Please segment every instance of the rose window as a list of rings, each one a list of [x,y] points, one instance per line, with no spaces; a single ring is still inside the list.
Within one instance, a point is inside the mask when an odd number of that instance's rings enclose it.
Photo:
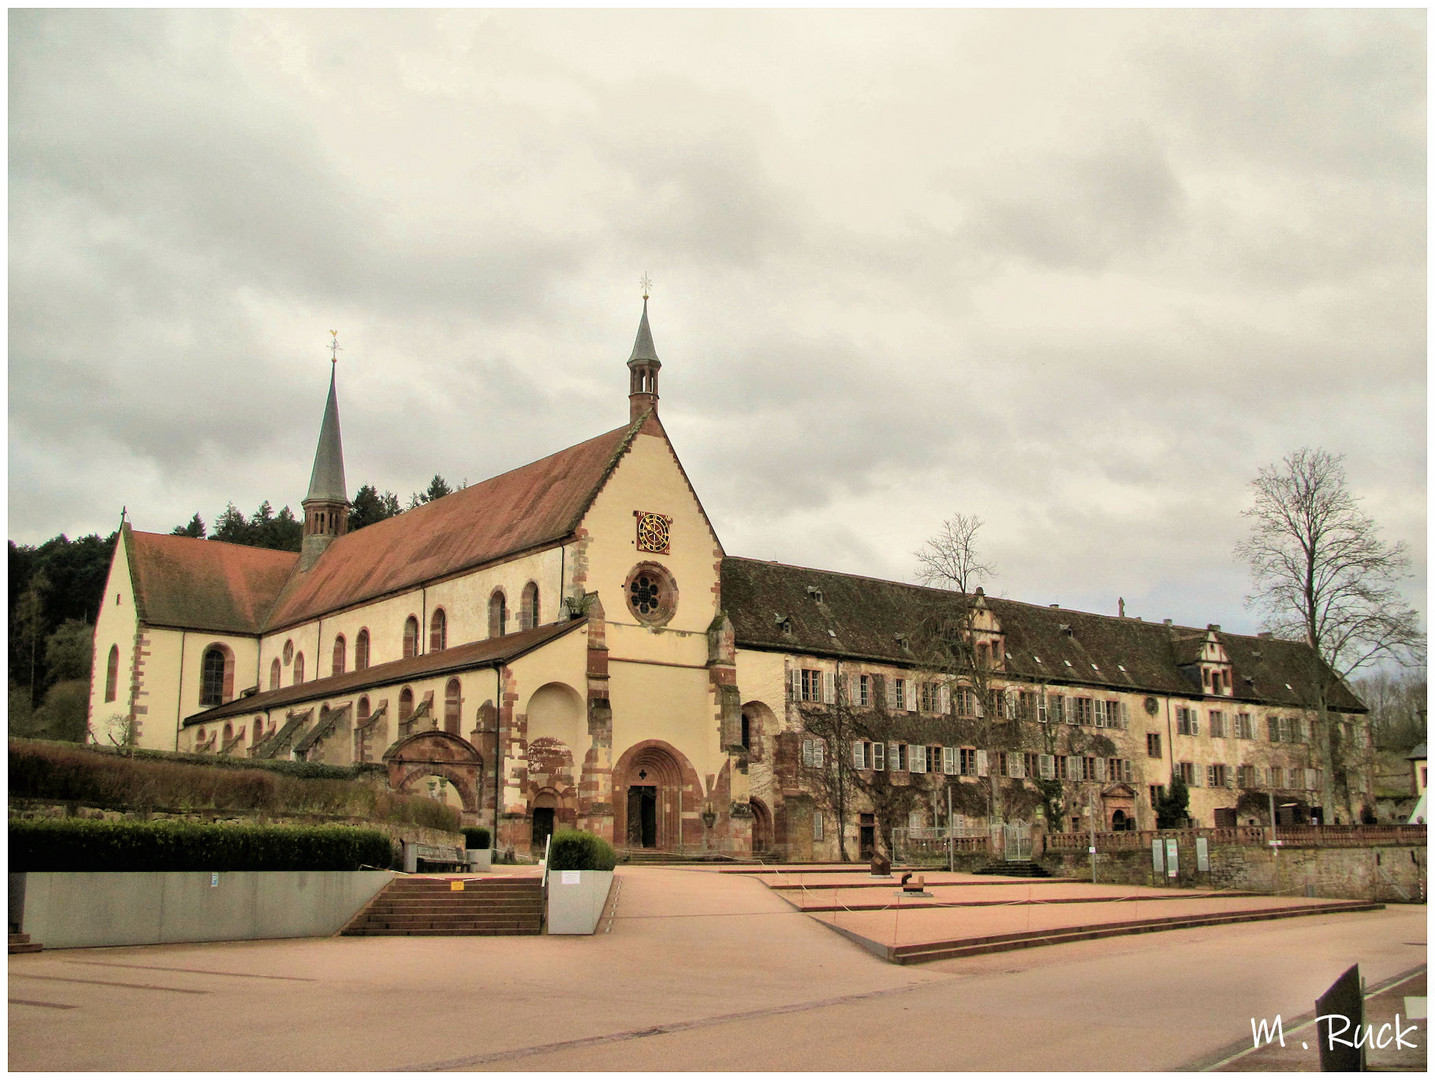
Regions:
[[[643,574],[633,581],[630,589],[633,609],[639,614],[651,616],[658,612],[660,605],[661,592],[659,584],[647,574]]]

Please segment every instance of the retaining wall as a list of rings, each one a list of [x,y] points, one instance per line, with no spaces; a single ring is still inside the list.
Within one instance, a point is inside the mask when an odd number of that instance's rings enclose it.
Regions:
[[[22,890],[21,929],[48,949],[59,948],[327,936],[337,932],[396,875],[388,871],[49,873],[10,874],[13,920],[18,888]]]
[[[1274,853],[1270,848],[1245,845],[1212,845],[1208,848],[1210,871],[1198,871],[1194,841],[1179,840],[1177,879],[1154,872],[1150,849],[1098,853],[1096,871],[1098,883],[1228,889],[1259,893],[1392,902],[1424,902],[1427,895],[1427,852],[1423,846],[1284,848]],[[1037,861],[1055,873],[1089,878],[1092,870],[1089,853],[1047,853]]]

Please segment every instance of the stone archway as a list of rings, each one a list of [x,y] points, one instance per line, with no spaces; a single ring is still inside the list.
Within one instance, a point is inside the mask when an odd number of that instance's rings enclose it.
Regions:
[[[703,790],[698,776],[686,758],[668,743],[658,740],[648,740],[631,746],[621,757],[613,770],[613,799],[614,835],[617,846],[672,851],[700,845],[702,841]]]
[[[753,797],[748,801],[752,811],[752,840],[751,849],[753,854],[771,851],[774,843],[773,820],[772,815],[763,800]]]
[[[478,825],[483,760],[478,750],[470,743],[458,735],[442,730],[429,730],[412,735],[392,745],[383,755],[383,762],[388,767],[388,785],[394,791],[409,791],[414,781],[430,776],[439,776],[452,783],[459,795],[462,805],[461,822],[466,825]]]

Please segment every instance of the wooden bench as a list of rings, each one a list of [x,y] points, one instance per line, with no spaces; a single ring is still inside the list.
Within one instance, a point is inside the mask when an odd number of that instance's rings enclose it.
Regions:
[[[421,864],[433,870],[446,870],[456,872],[464,872],[469,867],[464,848],[422,844],[404,841],[403,845],[404,869],[406,873],[418,873]]]

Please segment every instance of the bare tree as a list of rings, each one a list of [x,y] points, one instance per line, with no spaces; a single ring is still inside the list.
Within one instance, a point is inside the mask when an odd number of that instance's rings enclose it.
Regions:
[[[914,553],[918,561],[918,580],[925,585],[968,593],[985,579],[995,576],[995,567],[980,556],[976,543],[976,535],[984,523],[979,516],[958,514],[943,522],[939,532]]]
[[[1251,531],[1235,552],[1250,568],[1253,587],[1246,604],[1262,612],[1264,627],[1279,637],[1307,642],[1312,648],[1311,678],[1316,691],[1320,738],[1317,749],[1323,773],[1322,802],[1327,821],[1334,810],[1337,769],[1343,770],[1342,725],[1330,722],[1329,705],[1344,679],[1370,662],[1389,659],[1405,665],[1423,662],[1426,647],[1417,612],[1406,603],[1396,584],[1409,576],[1409,559],[1403,543],[1390,545],[1381,539],[1375,522],[1360,510],[1357,499],[1348,489],[1342,456],[1306,447],[1261,470],[1252,484],[1254,504],[1242,513],[1251,520]],[[1352,809],[1348,784],[1345,801],[1348,813]]]

